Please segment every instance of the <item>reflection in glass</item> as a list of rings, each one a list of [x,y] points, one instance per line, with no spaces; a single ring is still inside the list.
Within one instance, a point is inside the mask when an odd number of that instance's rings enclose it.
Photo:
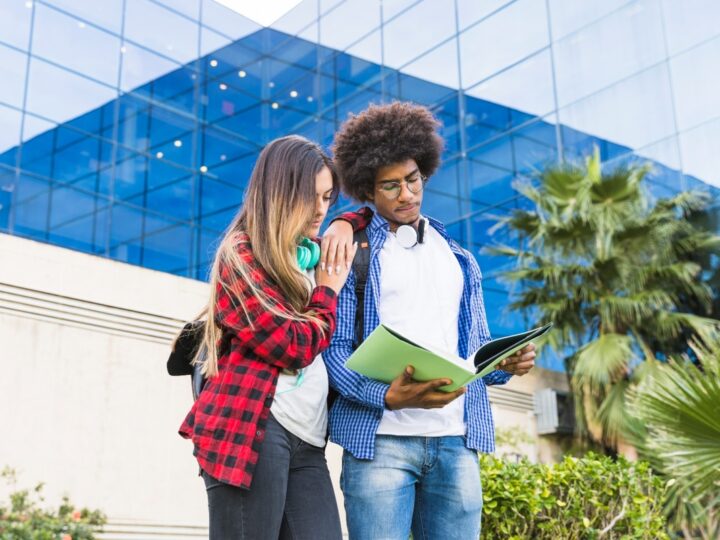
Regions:
[[[549,44],[546,20],[545,3],[532,0],[519,0],[460,34],[460,46],[463,89],[467,88],[516,63]]]

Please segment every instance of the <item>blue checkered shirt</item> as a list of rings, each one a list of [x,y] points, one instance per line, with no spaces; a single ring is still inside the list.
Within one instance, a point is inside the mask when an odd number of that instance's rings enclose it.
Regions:
[[[376,433],[385,409],[385,395],[390,385],[367,378],[345,367],[345,363],[353,351],[354,329],[357,301],[354,272],[352,270],[339,296],[337,326],[329,347],[323,354],[331,385],[340,393],[329,414],[330,439],[359,459],[373,459]],[[475,258],[449,237],[443,225],[430,217],[428,222],[448,243],[459,263],[464,277],[464,285],[458,320],[459,330],[458,353],[466,359],[483,344],[491,339],[486,318],[482,293],[480,269]],[[494,425],[486,385],[504,384],[512,376],[508,373],[498,370],[470,384],[465,395],[466,444],[468,448],[490,453],[494,450]],[[378,310],[381,271],[379,255],[389,229],[389,223],[376,212],[367,230],[371,252],[364,302],[364,339],[380,324]]]

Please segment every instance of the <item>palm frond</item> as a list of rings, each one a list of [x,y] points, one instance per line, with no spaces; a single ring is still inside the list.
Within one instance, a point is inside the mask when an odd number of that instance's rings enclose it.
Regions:
[[[631,346],[631,338],[626,335],[611,333],[606,333],[599,336],[593,341],[581,348],[577,355],[577,359],[573,376],[582,384],[588,383],[592,388],[604,388],[621,379],[634,357]]]

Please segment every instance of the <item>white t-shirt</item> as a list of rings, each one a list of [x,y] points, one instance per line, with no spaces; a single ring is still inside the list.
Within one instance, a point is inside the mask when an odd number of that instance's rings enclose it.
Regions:
[[[394,233],[388,232],[380,257],[381,270],[379,312],[380,322],[387,324],[409,338],[418,340],[441,350],[458,354],[458,319],[464,284],[464,278],[460,265],[445,239],[433,227],[427,225],[424,242],[408,249],[398,243]],[[407,408],[396,410],[385,410],[377,433],[387,435],[414,436],[439,436],[464,435],[466,431],[464,419],[464,395],[444,407],[437,409]]]
[[[322,448],[326,443],[327,415],[328,377],[322,356],[318,355],[310,365],[302,369],[298,375],[292,375],[281,373],[279,377],[274,398],[270,410],[277,421],[288,431],[309,444]],[[309,270],[308,275],[314,287],[314,270]]]

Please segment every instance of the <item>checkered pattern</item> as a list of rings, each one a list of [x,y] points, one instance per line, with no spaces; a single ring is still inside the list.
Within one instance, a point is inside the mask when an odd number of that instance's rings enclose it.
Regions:
[[[280,370],[284,368],[297,369],[307,366],[329,345],[329,337],[335,329],[337,295],[329,287],[316,287],[312,293],[308,309],[314,311],[329,327],[324,331],[313,324],[289,320],[266,311],[251,293],[247,282],[239,278],[233,290],[227,291],[218,285],[217,315],[216,320],[222,329],[223,353],[219,359],[219,374],[209,380],[179,430],[180,435],[194,442],[194,453],[202,469],[220,481],[244,488],[250,487]],[[239,237],[238,250],[242,258],[250,266],[253,284],[267,293],[281,309],[287,306],[282,292],[255,258],[246,234]],[[226,282],[231,271],[229,267],[221,265],[220,273]],[[244,298],[246,311],[236,301]]]
[[[340,394],[330,413],[330,438],[359,459],[373,459],[375,436],[384,411],[384,398],[389,386],[360,375],[344,366],[352,351],[357,298],[354,291],[355,277],[352,271],[338,298],[338,325],[330,346],[323,355],[328,371],[331,384]],[[446,240],[461,266],[465,281],[459,315],[459,354],[465,359],[491,338],[487,324],[481,286],[481,272],[476,260],[449,237],[443,225],[434,219],[429,219],[430,224]],[[494,451],[494,425],[486,385],[504,384],[512,376],[508,373],[498,370],[469,385],[465,396],[465,420],[467,424],[467,447],[486,452]],[[385,219],[375,213],[367,230],[371,251],[364,305],[364,335],[365,339],[379,324],[378,309],[381,271],[379,257],[389,226]],[[362,214],[340,216],[356,228],[360,227],[367,210]]]

